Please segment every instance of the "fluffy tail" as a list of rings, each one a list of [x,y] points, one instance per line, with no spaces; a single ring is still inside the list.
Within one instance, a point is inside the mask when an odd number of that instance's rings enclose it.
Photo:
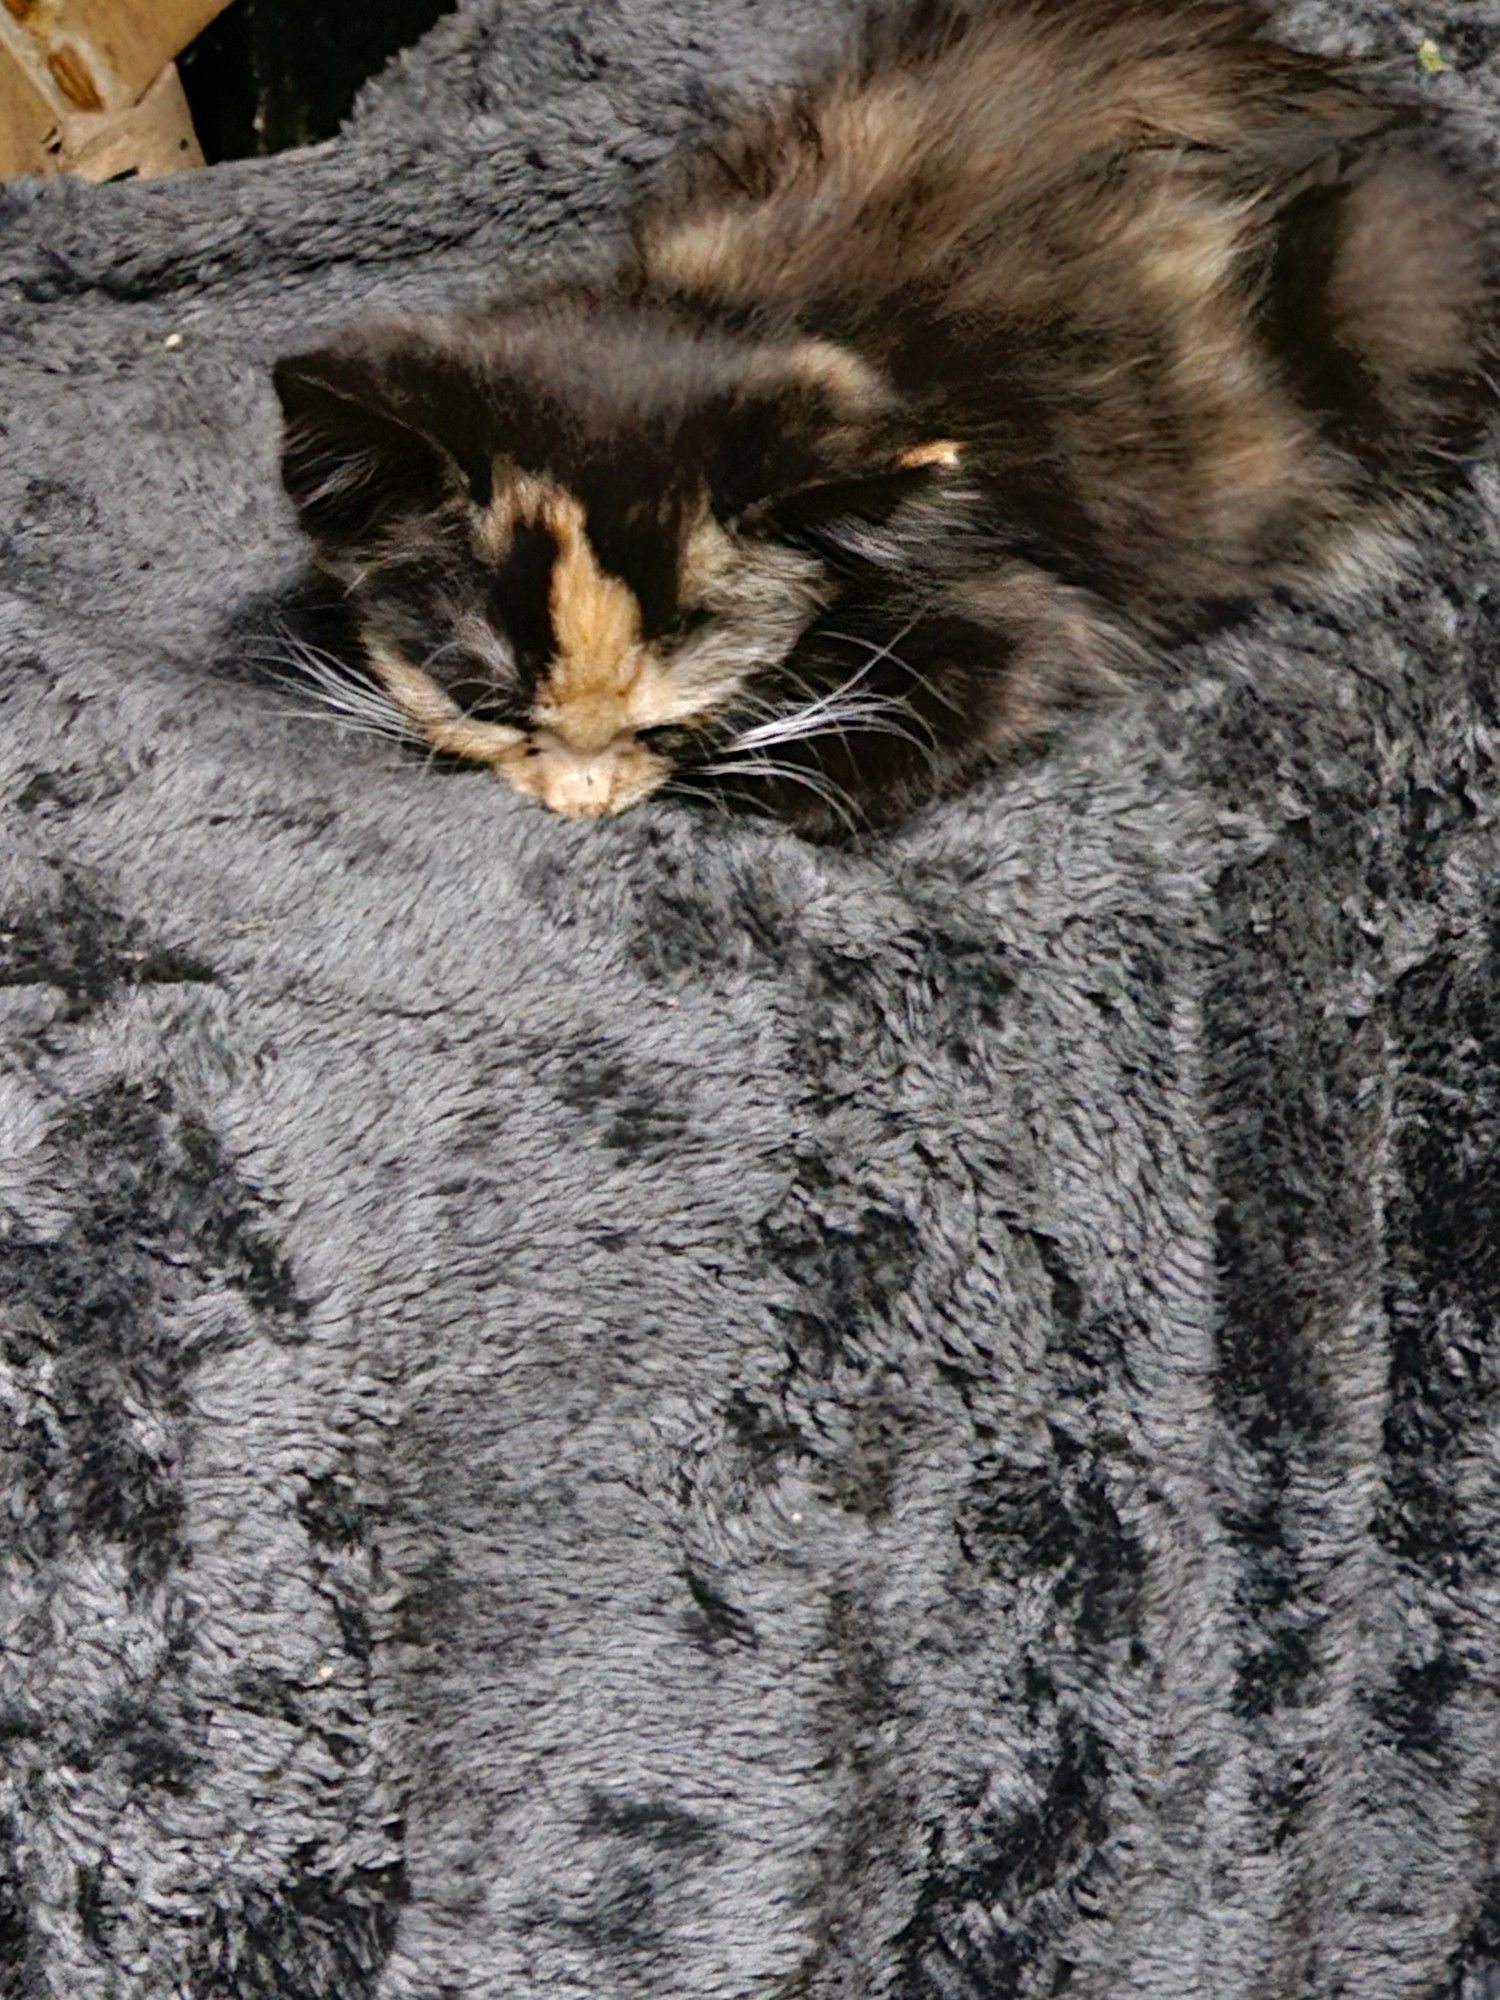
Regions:
[[[1335,184],[1315,186],[1296,197],[1280,217],[1264,298],[1266,331],[1296,389],[1330,435],[1374,474],[1402,473],[1464,455],[1478,443],[1494,410],[1497,333],[1495,249],[1483,203],[1471,184],[1419,152],[1384,148],[1344,172]]]

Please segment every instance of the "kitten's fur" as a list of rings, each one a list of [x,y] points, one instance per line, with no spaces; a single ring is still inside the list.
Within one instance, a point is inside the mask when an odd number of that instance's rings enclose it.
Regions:
[[[688,156],[638,217],[633,254],[609,281],[566,284],[485,310],[368,330],[275,371],[286,418],[285,478],[347,619],[333,699],[438,750],[485,763],[556,811],[584,815],[621,810],[666,783],[765,806],[815,831],[886,820],[952,784],[1126,667],[1143,639],[1177,636],[1330,563],[1393,492],[1472,443],[1487,404],[1490,280],[1475,198],[1410,135],[1410,116],[1335,64],[1277,46],[1241,0],[975,0],[882,16],[832,74]]]

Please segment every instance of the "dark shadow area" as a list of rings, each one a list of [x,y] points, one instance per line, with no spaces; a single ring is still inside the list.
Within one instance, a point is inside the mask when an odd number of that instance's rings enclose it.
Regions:
[[[442,16],[454,10],[454,0],[268,0],[237,0],[179,57],[179,67],[200,141],[209,162],[269,154],[332,137],[346,118],[360,88],[398,52],[412,45]]]

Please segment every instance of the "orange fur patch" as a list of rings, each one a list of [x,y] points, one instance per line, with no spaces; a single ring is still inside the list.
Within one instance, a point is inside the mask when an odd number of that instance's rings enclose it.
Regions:
[[[518,526],[544,526],[558,545],[550,583],[550,607],[557,652],[537,690],[534,711],[536,721],[576,753],[595,753],[648,722],[636,713],[632,697],[654,658],[642,641],[640,605],[627,584],[603,570],[587,535],[585,510],[577,497],[558,484],[529,475],[503,472],[498,490],[480,522],[480,546],[496,561],[505,553]]]
[[[431,747],[445,754],[481,763],[498,764],[511,757],[525,744],[524,733],[516,728],[470,719],[428,674],[410,666],[386,644],[367,631],[364,644],[374,672],[394,705]]]
[[[950,439],[937,439],[915,445],[901,452],[895,461],[900,469],[915,469],[935,465],[953,468],[961,462],[962,452],[958,443]]]

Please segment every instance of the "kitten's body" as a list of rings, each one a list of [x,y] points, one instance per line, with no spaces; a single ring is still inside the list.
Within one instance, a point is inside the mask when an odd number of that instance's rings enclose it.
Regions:
[[[987,0],[927,7],[882,22],[827,79],[689,156],[639,217],[634,253],[612,283],[566,286],[483,312],[375,331],[277,371],[288,419],[287,478],[358,633],[355,663],[405,733],[486,763],[561,812],[615,811],[669,781],[763,804],[813,827],[879,821],[944,788],[1041,725],[1073,694],[1112,680],[1144,638],[1175,635],[1326,564],[1393,491],[1467,443],[1483,416],[1489,304],[1484,242],[1470,196],[1409,144],[1405,115],[1326,62],[1279,48],[1236,0]]]

